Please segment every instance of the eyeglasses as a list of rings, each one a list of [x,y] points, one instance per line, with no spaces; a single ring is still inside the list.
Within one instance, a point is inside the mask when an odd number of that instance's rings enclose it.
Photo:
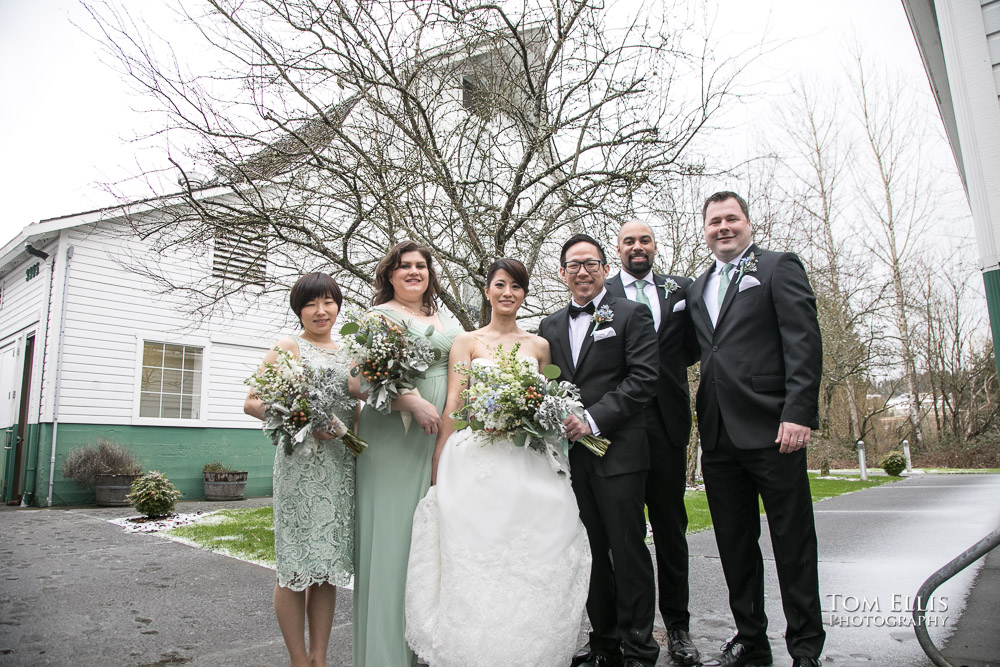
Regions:
[[[579,272],[581,268],[585,267],[588,273],[596,273],[604,263],[600,260],[593,259],[582,262],[574,261],[564,262],[562,266],[568,274],[575,274]]]

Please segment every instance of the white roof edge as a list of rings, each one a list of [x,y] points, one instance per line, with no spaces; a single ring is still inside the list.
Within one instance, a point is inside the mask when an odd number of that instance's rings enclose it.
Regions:
[[[24,245],[60,231],[80,226],[113,220],[127,216],[149,211],[158,206],[179,204],[184,201],[185,193],[180,192],[162,196],[44,220],[28,224],[11,240],[0,249],[0,272],[6,271],[11,263],[17,261],[20,255],[24,254]],[[228,186],[215,186],[194,192],[198,199],[214,197],[231,191]]]

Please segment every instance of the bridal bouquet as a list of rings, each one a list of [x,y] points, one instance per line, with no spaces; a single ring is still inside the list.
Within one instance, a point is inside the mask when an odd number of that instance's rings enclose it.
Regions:
[[[456,365],[455,370],[468,378],[468,387],[460,394],[466,404],[451,414],[457,431],[467,428],[480,432],[489,440],[511,440],[516,444],[530,447],[546,454],[554,469],[563,472],[565,464],[565,451],[560,445],[565,442],[566,434],[562,421],[569,413],[585,420],[578,388],[570,382],[554,380],[560,376],[560,369],[554,365],[548,365],[539,373],[535,361],[517,356],[518,344],[509,353],[503,351],[502,345],[498,345],[493,364]],[[610,442],[604,438],[588,435],[578,441],[600,457],[604,455]]]
[[[370,312],[360,316],[348,317],[349,321],[340,329],[345,343],[357,364],[351,371],[354,376],[360,373],[362,380],[362,391],[368,390],[366,402],[382,414],[389,415],[392,400],[407,390],[416,390],[413,380],[425,377],[425,372],[440,356],[440,352],[432,348],[429,338],[435,328],[430,325],[423,336],[408,336],[406,328],[389,321],[375,313]]]
[[[286,351],[277,347],[278,358],[266,365],[244,381],[264,404],[263,430],[274,442],[276,446],[282,446],[286,455],[291,455],[294,449],[302,444],[314,430],[324,430],[343,440],[349,451],[357,457],[368,444],[350,431],[334,412],[335,408],[350,409],[355,401],[347,393],[342,377],[331,368],[316,368],[303,363]],[[313,455],[317,450],[317,442],[313,439]]]

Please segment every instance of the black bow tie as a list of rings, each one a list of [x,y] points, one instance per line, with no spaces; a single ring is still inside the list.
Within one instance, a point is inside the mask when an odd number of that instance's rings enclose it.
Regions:
[[[593,315],[595,311],[595,307],[592,301],[586,305],[581,307],[571,303],[569,307],[569,315],[574,318],[584,314]]]

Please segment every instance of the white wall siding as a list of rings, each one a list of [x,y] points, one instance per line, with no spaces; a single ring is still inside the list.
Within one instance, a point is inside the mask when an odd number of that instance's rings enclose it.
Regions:
[[[260,421],[243,413],[243,405],[248,389],[244,382],[256,369],[267,351],[269,344],[258,347],[251,347],[212,342],[212,373],[208,397],[208,419],[214,425],[236,428],[243,427],[260,428]]]
[[[165,425],[259,428],[259,423],[241,412],[245,393],[244,378],[252,372],[272,342],[292,329],[284,294],[235,300],[234,304],[204,319],[191,314],[187,301],[178,293],[158,294],[161,288],[152,279],[127,270],[137,261],[153,262],[171,277],[186,282],[211,272],[211,255],[182,249],[169,255],[154,255],[143,243],[122,234],[122,228],[110,222],[64,230],[64,245],[75,247],[69,277],[58,418],[66,423],[153,424],[158,421],[138,418],[137,400],[142,341],[147,340],[201,347],[205,352],[202,374],[202,417],[198,420],[169,420]]]
[[[37,421],[44,382],[47,321],[53,262],[56,262],[56,281],[61,274],[61,258],[58,253],[59,246],[57,237],[38,248],[50,254],[47,260],[28,255],[11,266],[0,280],[3,285],[3,297],[0,306],[0,345],[16,342],[21,348],[24,333],[35,332],[32,366],[32,374],[28,408],[28,421]],[[30,280],[26,280],[26,269],[38,263],[38,274]],[[19,357],[18,372],[23,368],[24,359],[22,353]],[[21,391],[20,373],[14,382],[17,388]]]
[[[998,95],[998,104],[1000,104],[1000,0],[982,0],[982,13],[988,48],[993,71],[995,84]]]

